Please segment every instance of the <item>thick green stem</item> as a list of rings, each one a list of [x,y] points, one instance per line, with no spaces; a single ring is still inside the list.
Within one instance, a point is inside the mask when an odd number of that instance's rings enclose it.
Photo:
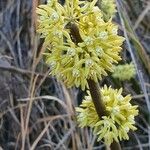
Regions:
[[[88,79],[88,82],[89,88],[93,102],[97,113],[100,119],[103,117],[101,116],[107,116],[106,108],[103,102],[100,91],[100,86],[95,82],[91,79]],[[75,23],[71,23],[70,26],[70,32],[74,42],[77,44],[81,42],[83,42],[83,41],[79,33],[79,30],[76,24]],[[111,147],[110,145],[111,150],[121,150],[121,148],[120,144],[114,141],[111,145]]]
[[[120,143],[119,143],[115,141],[114,140],[110,147],[111,149],[112,150],[121,150],[121,148]]]
[[[94,105],[96,109],[96,111],[100,119],[103,117],[101,116],[106,116],[107,114],[106,109],[101,96],[100,89],[99,85],[92,80],[90,79],[89,78],[88,83],[90,92]]]
[[[107,116],[107,112],[101,96],[100,91],[100,86],[92,80],[90,79],[89,78],[88,83],[90,92],[94,105],[96,109],[96,111],[100,119],[103,117],[101,116]],[[111,144],[111,147],[110,145],[111,150],[121,150],[121,148],[120,143],[119,143],[115,141]]]

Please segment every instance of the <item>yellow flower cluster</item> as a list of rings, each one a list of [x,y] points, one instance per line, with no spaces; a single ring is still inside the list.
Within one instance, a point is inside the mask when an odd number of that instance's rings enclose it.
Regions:
[[[114,71],[112,75],[114,78],[117,78],[122,81],[126,80],[130,80],[131,78],[135,77],[136,73],[135,67],[133,63],[129,63],[131,64],[126,64],[122,65],[114,66]]]
[[[87,86],[88,88],[87,79],[92,79],[96,82],[102,78],[102,75],[106,76],[107,75],[106,71],[113,71],[112,63],[116,63],[121,59],[119,53],[121,50],[121,46],[124,39],[123,37],[117,35],[118,27],[110,21],[106,22],[102,19],[102,14],[100,9],[96,6],[97,0],[93,0],[92,2],[76,0],[67,0],[63,6],[56,0],[49,0],[47,5],[41,5],[37,8],[37,12],[39,15],[39,19],[38,21],[39,25],[37,30],[45,40],[44,44],[45,44],[47,48],[46,54],[46,62],[50,65],[52,70],[51,74],[56,76],[58,79],[62,80],[70,87],[74,85],[77,87],[81,86],[83,91]],[[75,38],[72,34],[71,25],[75,25],[79,30],[74,32],[75,34],[79,31],[79,33],[81,40],[77,42]]]
[[[101,10],[102,10],[104,20],[108,21],[109,19],[113,17],[116,12],[116,9],[115,0],[101,0],[100,2],[99,0]]]
[[[117,142],[120,140],[126,139],[128,140],[129,139],[128,134],[129,130],[136,130],[134,117],[138,115],[137,105],[133,106],[132,106],[130,102],[131,98],[129,94],[125,97],[122,96],[122,89],[118,90],[112,89],[110,86],[109,88],[105,85],[101,90],[101,95],[103,100],[106,107],[106,110],[108,114],[107,116],[103,116],[100,121],[91,98],[90,94],[87,95],[80,106],[80,107],[75,108],[78,113],[77,117],[77,121],[79,122],[80,127],[83,127],[88,126],[94,129],[94,133],[98,135],[98,141],[102,139],[104,140],[105,144],[110,145],[114,140]]]

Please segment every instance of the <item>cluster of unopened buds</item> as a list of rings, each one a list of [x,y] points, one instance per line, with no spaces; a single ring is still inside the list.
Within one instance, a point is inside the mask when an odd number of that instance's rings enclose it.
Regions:
[[[98,81],[102,79],[102,76],[107,76],[107,71],[113,72],[113,64],[118,62],[121,58],[119,54],[121,50],[121,46],[124,40],[124,38],[118,35],[118,26],[112,22],[111,14],[113,15],[116,10],[115,9],[114,1],[111,0],[111,4],[107,2],[107,3],[102,2],[103,9],[109,8],[109,17],[106,19],[104,19],[106,12],[102,11],[98,6],[98,0],[86,1],[88,0],[65,0],[65,2],[62,6],[57,0],[48,0],[47,4],[43,5],[39,5],[37,9],[37,14],[39,15],[37,32],[40,34],[41,38],[45,38],[44,43],[47,49],[44,54],[46,58],[46,62],[51,68],[51,74],[55,76],[59,79],[63,81],[69,87],[75,86],[77,87],[81,87],[82,90],[89,88],[87,80],[89,79],[93,80],[98,83]],[[82,108],[77,108],[78,114],[77,118],[79,123],[81,127],[88,126],[93,127],[95,132],[99,135],[99,140],[103,138],[105,142],[109,144],[114,140],[118,141],[118,136],[120,140],[124,139],[128,139],[127,132],[131,129],[135,130],[134,123],[134,117],[137,113],[136,106],[132,106],[129,102],[131,98],[130,96],[124,97],[121,94],[121,90],[117,91],[110,88],[104,87],[101,92],[107,108],[108,112],[114,112],[107,116],[103,116],[101,120],[97,117],[90,95],[83,101]],[[130,107],[130,111],[125,109]],[[108,136],[111,136],[110,140],[108,140]],[[92,115],[92,121],[90,119]],[[106,6],[109,4],[108,8]],[[90,99],[90,101],[86,99]],[[75,38],[78,37],[79,39]]]
[[[135,77],[136,73],[136,70],[134,64],[131,62],[130,64],[126,64],[114,66],[114,71],[112,75],[114,79],[115,78],[116,78],[120,80],[121,81],[129,80]]]

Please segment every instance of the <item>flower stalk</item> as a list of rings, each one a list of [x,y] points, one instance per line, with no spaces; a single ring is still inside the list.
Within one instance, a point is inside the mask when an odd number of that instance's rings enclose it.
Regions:
[[[110,148],[111,146],[111,150],[121,150],[121,147],[119,142],[114,141],[111,145]]]
[[[99,91],[100,91],[100,86],[92,80],[90,79],[89,78],[88,83],[90,92],[95,108],[97,113],[99,117],[100,120],[102,116],[107,116],[107,113],[106,108],[101,97],[101,95]],[[121,150],[121,147],[119,142],[114,141],[110,146],[111,150]]]
[[[107,116],[107,114],[105,106],[101,97],[101,93],[98,91],[100,91],[100,87],[97,82],[96,84],[93,80],[89,79],[88,81],[89,89],[93,102],[97,113],[100,119],[101,119],[102,116]]]
[[[90,93],[95,107],[97,113],[99,117],[100,120],[102,117],[103,116],[107,116],[107,113],[106,108],[102,99],[101,94],[99,91],[100,91],[100,85],[99,87],[98,83],[94,82],[92,79],[89,79],[87,80],[88,84]],[[75,24],[71,24],[70,29],[72,31],[70,31],[73,38],[76,42],[77,45],[80,42],[82,42],[82,39],[79,33],[79,29],[78,28]],[[119,142],[114,141],[110,146],[111,150],[121,150],[121,147]]]

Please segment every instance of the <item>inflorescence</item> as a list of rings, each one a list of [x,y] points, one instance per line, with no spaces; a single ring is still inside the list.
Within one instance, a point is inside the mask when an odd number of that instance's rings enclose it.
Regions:
[[[107,71],[113,72],[113,63],[117,63],[121,58],[119,54],[122,48],[121,47],[124,38],[118,35],[118,27],[110,21],[111,19],[107,22],[103,20],[103,16],[101,11],[97,5],[96,7],[97,0],[94,0],[91,2],[75,0],[67,0],[63,6],[55,0],[49,0],[46,5],[41,5],[37,8],[37,12],[39,16],[38,23],[39,23],[37,32],[38,31],[43,39],[44,37],[45,39],[44,43],[48,49],[45,53],[46,58],[46,62],[50,65],[52,70],[51,74],[56,76],[58,79],[62,80],[70,87],[74,86],[79,87],[80,85],[83,91],[87,86],[88,88],[87,79],[91,78],[96,82],[102,79],[102,76],[107,76]],[[70,28],[71,24],[78,26],[80,36],[82,41],[76,42],[72,34]]]
[[[134,65],[132,62],[129,64],[127,64],[114,66],[114,70],[113,75],[112,73],[113,78],[117,78],[118,79],[121,81],[130,80],[130,79],[135,77],[136,73],[136,70]]]
[[[77,113],[78,111],[77,120],[78,122],[80,127],[89,127],[93,128],[94,132],[94,133],[98,135],[98,141],[103,139],[105,144],[106,144],[110,145],[114,140],[117,142],[124,139],[128,140],[129,139],[128,134],[129,130],[136,130],[136,127],[134,126],[135,122],[134,118],[138,115],[137,105],[133,106],[132,106],[130,102],[131,98],[130,94],[124,97],[122,95],[122,89],[117,90],[111,89],[113,88],[105,86],[101,90],[101,95],[105,105],[106,106],[107,116],[103,116],[100,120],[95,109],[90,93],[89,92],[87,97],[86,95],[85,98],[80,106],[76,108]]]
[[[114,0],[102,0],[99,7],[99,0],[94,0],[90,2],[85,0],[65,0],[65,4],[61,5],[57,0],[48,0],[47,4],[38,6],[37,13],[39,15],[38,22],[38,27],[37,31],[44,40],[44,45],[47,49],[45,53],[46,63],[50,66],[52,75],[63,81],[69,87],[75,86],[79,87],[83,90],[88,87],[88,79],[92,80],[97,83],[102,79],[102,76],[107,76],[107,71],[112,72],[116,69],[112,66],[121,60],[120,54],[121,48],[124,38],[118,35],[118,26],[112,22],[112,17],[116,11],[115,7]],[[128,139],[128,133],[130,129],[136,130],[134,118],[138,113],[137,106],[132,106],[130,103],[131,98],[129,95],[124,98],[121,94],[123,89],[115,90],[110,87],[105,86],[100,91],[103,100],[108,114],[109,115],[105,115],[100,119],[96,111],[90,94],[88,94],[82,104],[75,110],[78,112],[77,119],[81,127],[85,127],[87,126],[91,127],[98,136],[98,140],[103,139],[106,144],[110,145],[114,140],[117,142],[123,139]]]

